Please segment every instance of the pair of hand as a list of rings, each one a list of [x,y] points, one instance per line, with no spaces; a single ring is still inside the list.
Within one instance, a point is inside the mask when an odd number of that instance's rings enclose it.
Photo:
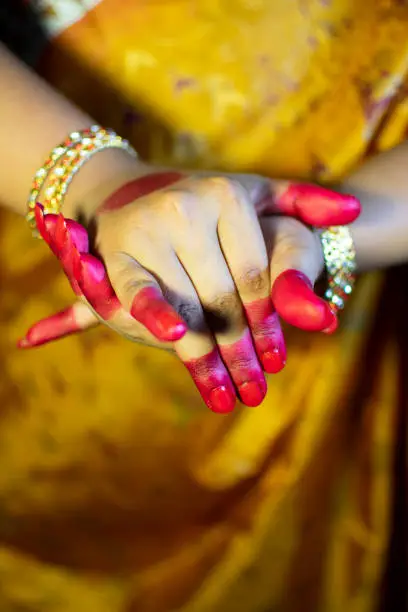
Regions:
[[[323,261],[319,239],[310,227],[348,224],[358,216],[361,207],[355,198],[338,194],[316,186],[268,180],[248,175],[202,176],[172,172],[153,172],[126,184],[90,212],[88,228],[60,215],[45,215],[40,204],[36,209],[37,226],[42,236],[60,262],[79,300],[73,306],[34,325],[20,343],[20,347],[32,347],[90,327],[101,321],[128,338],[151,345],[174,350],[189,371],[206,404],[215,412],[228,413],[234,408],[237,394],[247,406],[259,405],[267,392],[264,372],[276,373],[285,366],[286,352],[279,317],[297,327],[311,331],[334,331],[337,320],[325,301],[314,294],[313,284],[322,271]]]

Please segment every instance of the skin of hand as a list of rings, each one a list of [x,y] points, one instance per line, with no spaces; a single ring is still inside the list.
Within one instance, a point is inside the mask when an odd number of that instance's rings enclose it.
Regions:
[[[59,215],[46,215],[38,204],[36,211],[37,225],[42,236],[60,262],[79,301],[73,306],[34,325],[19,344],[26,349],[103,322],[116,331],[135,341],[174,350],[189,371],[206,404],[215,412],[226,413],[234,409],[237,394],[247,406],[259,405],[267,393],[264,372],[277,373],[285,365],[286,353],[279,317],[300,328],[312,331],[333,331],[337,321],[327,304],[313,292],[313,284],[322,271],[323,262],[319,238],[308,226],[341,225],[355,221],[361,207],[354,197],[335,193],[316,186],[276,181],[245,175],[207,175],[153,170],[128,182],[97,204],[90,199],[79,211],[71,208],[71,215],[82,219],[85,225]]]

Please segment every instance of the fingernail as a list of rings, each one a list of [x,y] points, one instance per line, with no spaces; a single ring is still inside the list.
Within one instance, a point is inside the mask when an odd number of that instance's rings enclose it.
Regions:
[[[250,381],[244,383],[238,387],[239,392],[241,400],[245,405],[252,407],[258,406],[263,400],[265,396],[266,389],[262,388],[259,384],[254,381]]]
[[[211,391],[209,398],[209,403],[211,410],[217,413],[227,413],[231,412],[234,408],[235,404],[235,398],[229,390],[224,386],[219,386]]]
[[[86,280],[93,283],[100,283],[104,280],[106,272],[102,262],[97,259],[91,255],[87,254],[80,254],[79,259],[81,274],[81,280]]]
[[[30,348],[31,346],[31,344],[25,336],[17,341],[17,346],[19,349]]]
[[[171,311],[167,311],[162,310],[159,314],[146,312],[145,316],[149,328],[157,329],[157,334],[165,340],[168,341],[176,341],[182,338],[185,334],[187,330],[187,326],[180,318],[177,314]]]
[[[277,373],[281,371],[284,367],[286,363],[286,357],[281,351],[278,347],[270,351],[268,351],[262,354],[261,359],[264,368],[267,373]]]
[[[85,253],[89,251],[89,241],[88,234],[86,230],[83,226],[76,222],[70,219],[65,220],[68,232],[74,247],[81,253]]]
[[[173,309],[163,298],[158,290],[153,287],[146,287],[139,292],[135,297],[131,306],[130,313],[136,320],[140,322],[161,341],[166,341],[173,342],[182,338],[185,334],[187,330],[187,325]]]
[[[332,334],[337,330],[338,326],[338,319],[336,315],[331,311],[332,313],[333,319],[331,323],[323,330],[323,334],[324,333],[329,335]]]
[[[35,215],[36,225],[39,232],[44,241],[49,245],[49,234],[45,224],[44,217],[44,208],[38,201],[35,207]]]
[[[63,250],[69,246],[68,241],[68,234],[64,218],[62,214],[60,213],[57,218],[55,229],[55,233],[54,233],[56,245],[60,252],[65,251]]]

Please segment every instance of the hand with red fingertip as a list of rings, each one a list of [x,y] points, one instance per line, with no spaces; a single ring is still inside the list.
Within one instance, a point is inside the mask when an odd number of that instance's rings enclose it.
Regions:
[[[286,322],[295,327],[311,332],[321,331],[326,332],[329,330],[334,331],[337,319],[327,302],[320,298],[314,293],[312,284],[307,276],[303,273],[292,269],[288,269],[280,274],[273,284],[272,291],[272,301],[278,313]]]
[[[233,411],[238,396],[248,407],[262,403],[267,390],[264,372],[277,374],[286,364],[286,348],[278,316],[292,325],[310,331],[333,331],[337,321],[327,304],[313,292],[313,284],[322,270],[322,255],[316,236],[308,226],[343,224],[355,219],[359,212],[359,203],[350,196],[343,196],[319,187],[238,175],[204,176],[174,172],[153,172],[126,183],[103,200],[88,204],[85,216],[95,221],[96,239],[91,252],[88,234],[84,226],[61,215],[46,215],[39,204],[35,211],[37,226],[41,235],[61,264],[79,301],[71,307],[34,325],[19,345],[22,349],[37,346],[103,322],[128,338],[175,351],[187,368],[207,406],[216,413],[224,414]],[[212,327],[217,318],[224,321],[224,327]]]
[[[181,339],[187,331],[187,325],[168,303],[164,299],[161,293],[154,287],[148,287],[141,290],[134,299],[131,306],[130,311],[131,316],[147,328],[159,340],[170,342],[174,342]]]
[[[347,225],[355,221],[361,213],[361,205],[358,199],[352,195],[336,193],[326,188],[315,185],[293,183],[288,185],[287,188],[280,187],[279,202],[280,213],[299,219],[310,226],[321,227]]]

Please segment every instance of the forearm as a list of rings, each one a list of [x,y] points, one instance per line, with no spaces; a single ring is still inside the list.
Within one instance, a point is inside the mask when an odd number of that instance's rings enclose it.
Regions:
[[[408,143],[404,143],[391,151],[381,154],[367,162],[345,182],[344,189],[359,198],[362,204],[362,211],[361,215],[351,228],[356,247],[358,267],[361,272],[368,269],[388,267],[408,261]]]
[[[0,204],[20,214],[25,214],[27,199],[35,172],[41,167],[52,149],[65,139],[70,132],[86,128],[94,123],[93,119],[72,104],[10,54],[4,47],[0,44],[0,160]],[[97,155],[78,175],[72,184],[64,208],[68,217],[71,207],[88,192],[104,188],[100,183],[108,182],[110,190],[121,184],[126,176],[131,175],[135,166],[134,161],[123,152],[110,150]]]

